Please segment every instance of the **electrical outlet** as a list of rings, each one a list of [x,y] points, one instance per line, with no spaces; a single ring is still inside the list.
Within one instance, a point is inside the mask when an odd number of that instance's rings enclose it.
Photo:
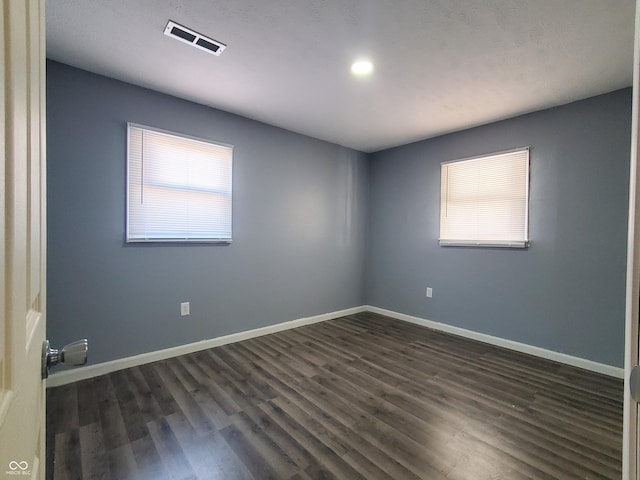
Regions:
[[[433,289],[431,287],[427,287],[426,290],[426,297],[428,298],[432,298],[433,294]]]
[[[183,302],[181,303],[180,304],[180,312],[181,316],[185,316],[190,315],[190,302]]]

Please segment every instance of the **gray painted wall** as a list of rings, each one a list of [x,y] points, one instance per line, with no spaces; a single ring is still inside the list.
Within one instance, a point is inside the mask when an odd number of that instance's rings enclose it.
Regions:
[[[368,155],[56,63],[48,62],[48,336],[56,346],[86,336],[91,341],[91,364],[360,305],[368,304],[605,363],[623,365],[625,259],[631,95],[630,89],[489,125]],[[130,121],[234,145],[234,242],[231,246],[124,245],[126,125]],[[440,162],[527,145],[531,146],[530,248],[526,250],[438,247]],[[191,301],[191,316],[179,317],[179,302]],[[425,299],[426,286],[434,287],[434,299]]]
[[[90,339],[90,363],[97,363],[364,304],[363,281],[368,164],[365,154],[49,61],[47,65],[48,179],[48,335],[55,347],[84,336]],[[129,121],[234,145],[234,167],[233,244],[229,246],[147,245],[124,245],[126,125]],[[191,316],[179,317],[179,305],[183,301],[191,301]]]
[[[380,152],[371,156],[370,177],[369,230],[366,282],[366,299],[368,304],[616,366],[623,366],[625,279],[631,104],[631,90],[626,89],[564,106]],[[531,145],[530,226],[532,246],[527,250],[448,247],[438,246],[439,220],[440,162],[504,150]],[[424,298],[427,285],[433,287],[433,299]]]

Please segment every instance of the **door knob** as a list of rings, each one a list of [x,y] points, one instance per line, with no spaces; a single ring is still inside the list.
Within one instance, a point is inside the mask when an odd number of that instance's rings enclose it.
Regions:
[[[52,349],[48,340],[43,343],[42,364],[42,378],[46,379],[48,377],[49,369],[59,363],[70,366],[75,365],[83,365],[87,363],[88,343],[88,339],[82,339],[69,344],[65,346],[60,350]]]

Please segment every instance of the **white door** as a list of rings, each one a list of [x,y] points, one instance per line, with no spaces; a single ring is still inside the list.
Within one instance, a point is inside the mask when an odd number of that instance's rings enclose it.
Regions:
[[[41,375],[41,359],[45,328],[46,295],[45,281],[45,67],[44,0],[3,0],[0,12],[1,61],[3,82],[0,91],[0,107],[3,113],[0,134],[0,147],[3,151],[0,173],[0,226],[2,242],[0,246],[0,305],[2,312],[0,327],[0,478],[25,478],[44,479],[45,447],[45,387]]]

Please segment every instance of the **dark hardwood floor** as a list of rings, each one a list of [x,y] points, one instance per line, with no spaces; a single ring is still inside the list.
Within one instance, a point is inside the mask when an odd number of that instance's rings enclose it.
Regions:
[[[47,391],[47,474],[49,479],[350,479],[469,479],[621,479],[622,381],[438,332],[371,313],[362,313],[121,371]]]

